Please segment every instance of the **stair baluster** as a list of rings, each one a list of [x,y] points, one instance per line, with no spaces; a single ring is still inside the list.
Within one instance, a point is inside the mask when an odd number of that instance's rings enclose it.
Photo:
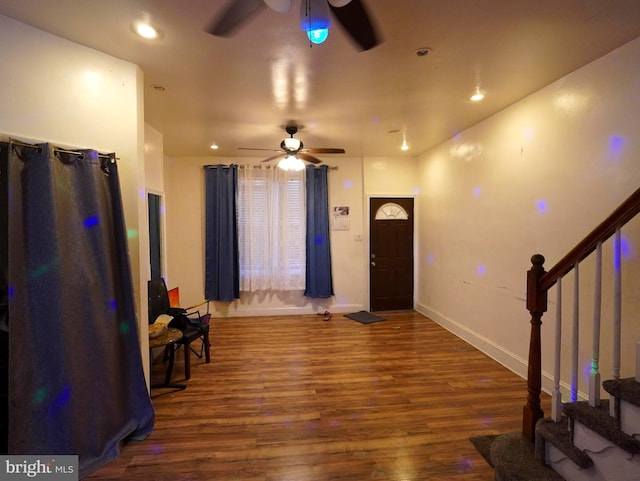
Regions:
[[[614,236],[614,264],[613,309],[613,317],[612,321],[613,325],[612,339],[613,343],[612,352],[612,358],[613,368],[612,379],[616,380],[620,378],[620,372],[621,356],[620,352],[621,332],[621,248],[621,229],[617,226]],[[609,413],[611,417],[615,417],[615,402],[612,396],[610,404],[610,409]]]
[[[573,267],[574,273],[573,311],[572,336],[572,355],[571,378],[570,398],[572,402],[577,400],[578,384],[579,345],[579,264],[577,261]]]
[[[555,350],[554,373],[552,397],[552,414],[551,416],[554,422],[560,422],[562,414],[562,396],[560,390],[561,363],[562,329],[562,280],[561,278],[557,280],[556,297],[556,321],[555,344]]]
[[[602,272],[602,241],[597,244],[595,255],[594,307],[593,310],[593,333],[592,354],[591,367],[589,377],[589,403],[592,408],[600,405],[600,390],[601,378],[599,370],[600,331],[601,319]]]
[[[640,340],[636,345],[636,382],[640,382]]]

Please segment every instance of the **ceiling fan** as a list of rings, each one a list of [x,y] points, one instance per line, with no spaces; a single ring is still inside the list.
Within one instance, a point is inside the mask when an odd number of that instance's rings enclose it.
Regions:
[[[280,145],[280,149],[273,149],[253,148],[239,147],[240,150],[265,150],[279,152],[275,155],[267,158],[261,162],[266,162],[281,158],[284,165],[277,164],[282,168],[290,168],[296,170],[296,168],[291,164],[297,162],[297,165],[304,167],[302,160],[315,164],[321,163],[321,160],[310,154],[342,154],[346,151],[341,148],[305,148],[303,143],[298,139],[293,137],[298,131],[298,126],[294,124],[290,124],[285,127],[285,130],[289,136],[281,141]]]
[[[368,50],[381,43],[380,36],[362,0],[301,0],[301,28],[306,31],[310,41],[320,43],[326,39],[330,22],[329,10],[333,16],[349,36],[361,50]],[[207,26],[206,31],[214,36],[229,37],[244,23],[250,18],[258,13],[266,6],[277,12],[282,13],[288,12],[291,7],[292,0],[230,0],[228,4],[216,18]]]

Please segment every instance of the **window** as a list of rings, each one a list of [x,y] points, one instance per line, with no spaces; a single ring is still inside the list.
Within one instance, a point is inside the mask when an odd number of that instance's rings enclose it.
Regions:
[[[240,291],[279,290],[303,290],[305,286],[305,204],[304,171],[286,171],[276,168],[263,168],[247,166],[238,170],[238,225],[240,276]]]
[[[375,220],[408,220],[408,214],[405,209],[401,206],[395,203],[386,203],[380,207],[376,213]]]

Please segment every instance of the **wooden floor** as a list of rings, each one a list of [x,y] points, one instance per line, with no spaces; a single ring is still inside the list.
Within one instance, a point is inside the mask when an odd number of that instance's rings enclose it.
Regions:
[[[519,431],[527,392],[526,382],[428,319],[415,312],[376,313],[387,317],[386,321],[366,326],[337,314],[326,323],[321,316],[308,316],[213,319],[211,365],[192,356],[192,376],[185,391],[151,390],[157,425],[146,440],[124,445],[120,457],[86,479],[176,481],[180,480],[255,481],[355,481],[494,480],[494,472],[468,440],[472,436]],[[153,364],[153,379],[160,382],[165,365],[158,361]],[[176,364],[174,382],[184,377],[183,364]],[[543,408],[549,413],[549,397],[543,396]]]

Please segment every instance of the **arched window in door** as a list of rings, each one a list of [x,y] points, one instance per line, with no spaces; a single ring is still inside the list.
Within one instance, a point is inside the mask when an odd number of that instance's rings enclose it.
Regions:
[[[393,202],[389,202],[381,206],[377,211],[375,216],[375,220],[408,220],[409,217],[407,211],[401,206]]]

